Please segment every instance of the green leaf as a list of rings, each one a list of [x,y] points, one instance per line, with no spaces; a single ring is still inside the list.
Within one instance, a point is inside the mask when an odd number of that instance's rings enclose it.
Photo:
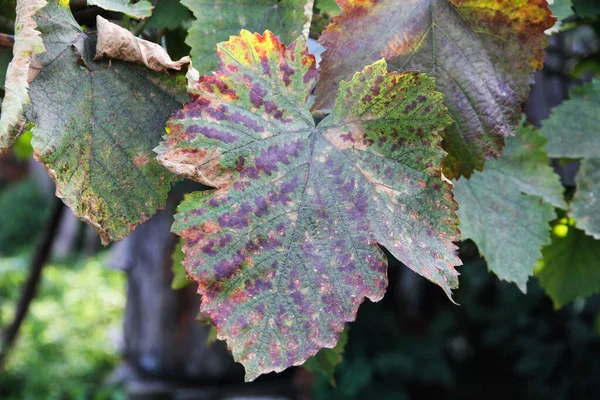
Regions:
[[[180,74],[176,79],[165,73],[155,73],[142,67],[115,60],[94,62],[96,36],[80,30],[66,3],[50,1],[38,14],[37,19],[47,51],[39,56],[40,71],[30,88],[31,104],[27,110],[27,118],[35,124],[32,141],[35,156],[46,168],[56,184],[56,194],[83,220],[91,224],[99,233],[104,243],[124,237],[163,206],[173,177],[156,162],[152,150],[164,132],[164,124],[174,110],[180,108],[185,98],[185,78]]]
[[[449,296],[459,277],[453,266],[461,264],[452,241],[458,239],[456,208],[449,185],[440,178],[442,156],[439,133],[450,122],[433,81],[421,73],[387,73],[385,61],[379,61],[340,85],[335,111],[316,126],[306,103],[318,77],[314,56],[308,53],[303,36],[286,48],[269,30],[262,35],[244,32],[217,46],[223,71],[202,78],[190,87],[193,100],[168,121],[168,135],[157,150],[159,161],[172,171],[217,188],[213,191],[195,193],[180,205],[172,230],[186,239],[184,266],[198,284],[202,299],[201,310],[211,317],[222,339],[227,341],[235,359],[245,365],[248,381],[264,373],[300,364],[324,347],[333,348],[346,321],[352,321],[365,296],[376,302],[383,297],[387,283],[386,261],[379,243],[410,268],[441,286]]]
[[[551,10],[553,15],[558,19],[554,26],[546,31],[547,34],[555,33],[560,31],[564,20],[572,16],[573,14],[573,7],[572,0],[548,0],[548,5]]]
[[[12,48],[1,47],[0,50],[0,89],[3,90],[5,89],[5,82],[7,69],[9,64],[13,57]]]
[[[521,104],[527,97],[533,72],[542,68],[545,48],[547,41],[544,31],[555,23],[544,1],[514,0],[506,1],[486,0],[346,0],[340,3],[342,12],[318,40],[326,49],[322,56],[322,78],[317,85],[315,106],[321,110],[332,106],[339,81],[350,78],[357,70],[383,57],[387,60],[390,69],[396,71],[419,70],[436,79],[437,88],[445,95],[444,102],[455,123],[445,131],[443,147],[449,154],[444,163],[444,174],[449,177],[470,176],[474,170],[481,170],[487,157],[499,157],[507,137],[514,135],[520,120]]]
[[[15,41],[13,49],[14,56],[7,68],[5,82],[5,97],[3,98],[0,119],[0,152],[5,151],[15,142],[25,126],[24,108],[29,102],[28,90],[29,86],[28,76],[30,72],[30,66],[32,55],[40,54],[45,51],[44,46],[37,30],[33,15],[46,4],[46,0],[21,0],[18,5],[15,26]]]
[[[158,3],[146,25],[146,29],[163,29],[174,30],[181,26],[185,22],[192,19],[192,16],[189,10],[181,4],[179,0],[160,0]]]
[[[151,16],[153,8],[154,8],[151,2],[147,0],[139,0],[135,3],[130,3],[130,0],[87,0],[88,6],[97,6],[105,10],[119,12],[135,19],[143,19]]]
[[[558,177],[549,165],[548,155],[541,149],[546,142],[533,127],[521,127],[516,137],[509,140],[502,156],[496,160],[491,160],[487,163],[484,171],[474,173],[470,179],[463,178],[455,182],[454,195],[460,206],[458,213],[461,221],[461,230],[464,238],[471,238],[485,257],[489,268],[501,279],[515,283],[525,293],[527,281],[541,255],[541,248],[549,242],[549,222],[555,219],[556,215],[552,206],[567,208],[562,195],[563,189]]]
[[[218,69],[218,58],[214,50],[216,44],[229,39],[230,35],[238,35],[241,29],[261,32],[269,28],[285,43],[289,43],[302,33],[307,37],[312,15],[313,0],[182,0],[181,3],[188,7],[196,18],[188,32],[186,43],[192,48],[191,55],[194,67],[202,73],[206,73]]]
[[[562,218],[555,226],[552,232],[552,244],[543,249],[543,259],[536,274],[541,284],[553,300],[556,307],[561,307],[580,297],[585,297],[600,291],[600,241],[595,240],[576,227],[573,219]]]
[[[585,159],[581,162],[580,169],[576,178],[577,190],[571,203],[572,215],[578,222],[579,227],[584,229],[586,233],[592,236],[596,239],[600,239],[600,157]]]
[[[600,125],[600,80],[596,80],[571,90],[570,99],[553,109],[550,118],[544,121],[541,132],[549,140],[546,149],[551,157],[585,158],[581,164],[580,170],[576,178],[577,188],[571,206],[573,216],[578,222],[578,226],[591,236],[600,239],[600,150],[600,136],[598,129]]]
[[[318,353],[307,360],[302,366],[314,374],[319,374],[325,377],[332,386],[336,387],[335,376],[335,369],[343,360],[344,351],[348,340],[348,332],[349,328],[347,326],[340,335],[338,342],[333,349],[323,348]]]
[[[333,16],[339,14],[341,10],[339,6],[337,5],[335,0],[316,0],[316,7],[321,11]]]
[[[175,250],[172,256],[172,267],[173,277],[171,287],[174,290],[178,290],[183,288],[189,285],[192,281],[188,280],[185,268],[183,264],[184,254],[182,248],[185,242],[185,239],[180,239],[176,245]]]
[[[549,140],[545,148],[549,156],[557,158],[564,157],[572,158],[595,157],[599,156],[598,150],[600,146],[600,135],[597,128],[600,124],[600,80],[595,80],[570,90],[570,99],[553,108],[551,116],[542,123],[541,133]]]
[[[573,6],[576,13],[579,17],[586,18],[594,18],[600,16],[600,3],[596,0],[573,0]]]

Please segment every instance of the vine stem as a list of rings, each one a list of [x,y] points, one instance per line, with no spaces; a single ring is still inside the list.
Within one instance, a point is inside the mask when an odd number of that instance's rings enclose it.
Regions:
[[[14,319],[10,325],[3,330],[0,352],[0,372],[4,369],[6,357],[13,346],[19,332],[21,326],[27,314],[30,305],[36,294],[41,278],[43,268],[49,258],[54,240],[65,208],[62,202],[58,197],[54,197],[50,217],[44,228],[41,239],[31,260],[29,271],[29,275],[22,289],[20,298],[16,306]]]
[[[15,39],[15,37],[13,35],[2,33],[0,33],[0,47],[13,47]]]

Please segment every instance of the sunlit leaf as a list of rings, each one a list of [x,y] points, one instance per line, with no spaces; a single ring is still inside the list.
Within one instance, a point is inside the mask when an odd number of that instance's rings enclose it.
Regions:
[[[449,154],[444,163],[444,172],[448,177],[470,176],[474,170],[481,170],[487,157],[500,155],[506,138],[514,134],[520,120],[520,104],[527,98],[532,73],[542,68],[546,38],[544,31],[555,23],[544,0],[338,0],[342,10],[318,41],[327,49],[322,56],[322,78],[317,87],[315,107],[323,109],[332,106],[339,81],[350,77],[364,66],[385,56],[390,70],[398,71],[419,70],[436,79],[436,87],[445,94],[444,103],[455,123],[445,131],[443,147]]]
[[[91,6],[97,6],[103,9],[110,11],[120,12],[132,18],[139,19],[150,17],[152,13],[153,6],[151,2],[147,0],[139,0],[133,4],[130,0],[87,0],[87,4]]]
[[[241,29],[262,32],[268,28],[285,43],[289,43],[301,34],[308,35],[308,30],[312,16],[312,9],[314,0],[184,0],[180,1],[191,10],[196,20],[194,21],[185,42],[192,48],[191,54],[194,67],[202,73],[206,73],[218,69],[218,57],[215,51],[216,44],[229,39],[230,35],[238,35]]]
[[[516,137],[509,139],[503,154],[499,159],[488,161],[483,172],[475,172],[470,179],[462,178],[455,183],[454,195],[461,208],[458,212],[461,222],[461,231],[464,238],[471,238],[485,257],[489,268],[501,279],[516,283],[519,288],[525,292],[527,281],[541,255],[541,248],[549,242],[549,222],[556,218],[553,206],[567,208],[562,195],[563,189],[558,177],[549,165],[548,155],[541,149],[546,142],[533,127],[521,127]]]
[[[541,133],[548,138],[547,150],[550,157],[584,158],[581,164],[580,170],[576,178],[577,190],[571,203],[572,215],[577,220],[579,228],[584,230],[588,234],[600,240],[600,95],[600,80],[596,80],[571,90],[571,98],[553,109],[550,118],[543,122]]]
[[[51,2],[38,13],[37,20],[47,51],[39,56],[40,72],[30,86],[31,105],[27,109],[27,118],[35,124],[32,141],[35,157],[43,163],[56,184],[56,193],[80,218],[89,223],[98,231],[104,242],[121,239],[165,204],[172,176],[155,161],[152,149],[159,142],[169,115],[181,106],[185,98],[185,77],[179,76],[176,80],[165,73],[155,73],[141,67],[114,60],[94,62],[96,36],[82,31],[71,14],[67,4]]]
[[[25,121],[23,109],[25,105],[29,103],[28,88],[28,76],[30,72],[30,65],[32,56],[44,52],[44,46],[37,30],[33,15],[46,4],[46,0],[20,0],[17,5],[17,12],[15,24],[15,41],[13,49],[14,56],[7,69],[4,87],[5,95],[2,101],[2,108],[0,116],[0,152],[7,150],[15,142],[25,125]]]
[[[560,307],[580,297],[584,297],[600,292],[600,242],[587,235],[581,230],[575,227],[575,221],[564,218],[554,227],[552,235],[552,244],[543,249],[543,260],[536,274],[541,284],[553,300],[556,306]]]
[[[346,321],[352,321],[364,296],[376,301],[382,298],[387,284],[386,261],[379,243],[410,268],[441,286],[449,296],[459,279],[453,266],[460,264],[452,241],[458,239],[456,211],[449,184],[441,180],[440,171],[444,153],[438,146],[442,139],[436,134],[450,122],[432,80],[415,72],[404,74],[388,73],[383,59],[366,68],[349,82],[341,83],[334,111],[317,126],[307,107],[307,99],[318,78],[314,56],[308,54],[303,37],[286,48],[269,30],[263,35],[244,32],[217,47],[223,70],[212,76],[203,77],[190,88],[193,101],[172,116],[164,143],[157,149],[159,161],[173,171],[217,188],[212,192],[197,192],[181,204],[172,230],[186,239],[184,264],[190,276],[197,280],[202,298],[201,310],[211,317],[221,339],[226,339],[235,359],[245,364],[248,381],[264,373],[300,364],[324,347],[333,348]]]

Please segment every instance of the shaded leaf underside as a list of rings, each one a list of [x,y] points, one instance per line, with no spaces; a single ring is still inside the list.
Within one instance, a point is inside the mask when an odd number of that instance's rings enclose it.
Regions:
[[[577,184],[577,190],[571,203],[572,216],[576,219],[579,228],[583,229],[586,233],[600,240],[600,129],[600,80],[596,80],[571,90],[570,99],[553,109],[550,118],[544,121],[541,132],[548,140],[546,149],[551,157],[583,158],[576,180]]]
[[[553,24],[551,13],[543,0],[513,0],[509,1],[479,0],[338,0],[343,12],[333,22],[318,41],[327,49],[323,54],[322,77],[317,86],[315,107],[324,109],[333,104],[337,85],[341,79],[348,79],[359,69],[383,57],[387,60],[390,70],[398,71],[419,70],[436,79],[436,88],[445,94],[444,101],[454,122],[445,132],[443,147],[449,154],[444,163],[444,172],[448,177],[470,176],[474,170],[481,170],[486,159],[490,156],[499,157],[505,138],[514,134],[520,118],[520,104],[528,95],[532,72],[542,68],[546,38],[543,32]]]
[[[168,121],[169,134],[157,150],[160,162],[175,172],[218,188],[213,192],[196,193],[181,205],[172,230],[186,239],[184,263],[190,276],[198,280],[202,301],[201,310],[210,316],[222,339],[226,339],[235,359],[245,364],[248,381],[264,373],[300,364],[323,347],[334,348],[345,321],[352,321],[364,296],[376,301],[382,298],[387,284],[386,260],[377,243],[385,246],[393,255],[420,274],[441,286],[448,294],[457,284],[457,273],[452,266],[460,264],[452,240],[458,238],[456,207],[448,184],[440,178],[440,163],[444,155],[437,132],[449,123],[439,93],[434,91],[433,81],[421,74],[387,74],[385,62],[380,61],[340,86],[336,110],[316,127],[305,102],[318,77],[314,57],[308,53],[302,37],[286,48],[268,31],[263,35],[246,32],[217,47],[223,70],[212,77],[202,77],[191,89],[193,100]]]
[[[502,156],[496,160],[491,160],[487,163],[484,172],[475,172],[470,179],[463,178],[455,182],[454,195],[460,206],[458,213],[461,221],[461,230],[464,238],[471,238],[485,257],[489,268],[501,279],[516,283],[519,288],[525,292],[528,279],[541,256],[541,248],[549,242],[549,222],[556,218],[553,206],[566,208],[562,193],[563,189],[558,177],[549,165],[549,160],[545,152],[541,149],[546,142],[533,127],[520,127],[516,137],[509,140]]]
[[[57,195],[82,219],[95,227],[105,243],[122,238],[164,204],[173,177],[155,161],[152,149],[164,132],[164,125],[171,113],[185,101],[185,80],[183,76],[176,80],[165,74],[159,74],[122,62],[93,62],[96,37],[84,33],[72,16],[68,6],[51,2],[37,14],[37,19],[47,51],[39,56],[40,72],[30,86],[31,104],[26,111],[27,119],[34,123],[32,145],[37,159],[42,162],[55,182]]]
[[[194,67],[202,73],[206,73],[217,70],[219,59],[215,51],[216,44],[229,39],[230,35],[238,35],[241,29],[256,32],[262,32],[268,28],[284,43],[289,43],[296,39],[300,34],[308,35],[308,29],[312,16],[313,0],[257,0],[253,1],[243,0],[183,0],[180,2],[191,10],[195,18],[185,41],[191,48],[191,55]]]

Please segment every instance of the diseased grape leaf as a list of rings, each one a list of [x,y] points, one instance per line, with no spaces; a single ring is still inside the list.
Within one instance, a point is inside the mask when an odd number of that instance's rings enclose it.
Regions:
[[[460,264],[453,241],[458,238],[456,211],[449,184],[440,178],[441,161],[445,154],[441,149],[438,132],[450,123],[433,81],[421,73],[388,73],[384,59],[366,68],[349,82],[341,83],[335,109],[317,127],[305,103],[318,77],[314,56],[308,53],[303,36],[286,48],[269,30],[262,35],[245,32],[217,46],[223,70],[190,86],[193,101],[174,114],[167,125],[169,133],[157,151],[159,161],[172,171],[214,187],[216,191],[195,193],[180,205],[172,231],[186,239],[184,264],[190,276],[197,280],[202,298],[201,310],[210,316],[219,333],[219,338],[227,341],[235,359],[245,365],[248,381],[264,373],[301,364],[323,347],[334,348],[345,321],[352,321],[365,296],[376,302],[382,298],[387,284],[386,259],[377,244],[383,245],[404,264],[442,287],[448,295],[458,282],[454,265]]]
[[[542,68],[545,48],[547,41],[544,31],[552,26],[554,21],[544,0],[514,0],[506,1],[483,0],[337,0],[343,13],[336,17],[318,41],[327,49],[322,56],[322,77],[317,86],[315,107],[322,109],[333,105],[338,81],[351,77],[357,70],[383,57],[387,60],[391,71],[419,70],[436,79],[436,88],[445,94],[444,103],[455,123],[445,131],[443,147],[449,153],[444,162],[444,172],[449,177],[470,176],[474,170],[481,170],[487,157],[499,157],[506,138],[513,135],[519,123],[521,111],[520,104],[527,98],[532,73]]]
[[[5,82],[5,95],[2,101],[2,107],[0,117],[0,152],[5,151],[10,148],[24,128],[25,122],[23,107],[29,103],[28,88],[28,76],[30,72],[30,66],[32,55],[39,54],[45,50],[39,33],[36,29],[36,23],[32,17],[41,8],[46,4],[46,0],[20,0],[17,5],[17,12],[15,24],[15,41],[13,49],[13,58],[7,68]]]
[[[554,227],[552,233],[552,244],[542,250],[543,258],[536,273],[542,286],[553,300],[556,307],[561,307],[573,301],[579,297],[585,297],[600,292],[600,241],[596,240],[577,228],[573,219],[562,218]]]
[[[40,72],[30,86],[31,103],[26,110],[27,119],[34,123],[32,144],[35,156],[45,166],[56,185],[56,194],[83,220],[91,224],[99,233],[104,243],[122,238],[164,205],[173,177],[156,162],[152,148],[160,142],[166,120],[185,100],[185,77],[181,75],[176,78],[120,61],[93,61],[96,39],[94,35],[82,31],[73,17],[66,2],[50,0],[47,6],[38,12],[37,21],[47,51],[39,56]]]
[[[147,0],[138,0],[137,2],[133,3],[128,0],[87,0],[87,4],[90,6],[97,6],[105,10],[111,11],[120,12],[134,19],[140,19],[150,17],[154,8],[151,2]]]
[[[549,140],[546,149],[551,157],[584,158],[581,164],[580,170],[576,178],[577,190],[571,203],[572,216],[578,221],[578,227],[597,239],[600,239],[600,129],[600,80],[596,80],[571,90],[570,99],[553,109],[550,118],[544,121],[541,132]]]
[[[230,35],[238,35],[241,29],[260,32],[269,29],[285,43],[289,43],[301,34],[307,36],[310,25],[314,0],[181,0],[181,2],[191,10],[195,17],[185,42],[191,47],[191,55],[194,67],[202,73],[207,73],[218,69],[218,57],[215,52],[215,44],[229,39]]]
[[[556,218],[553,206],[567,208],[562,195],[563,189],[558,177],[550,166],[548,157],[542,148],[546,141],[533,127],[521,127],[518,131],[517,136],[509,139],[503,154],[500,158],[488,161],[483,172],[475,172],[470,179],[463,178],[455,182],[454,195],[460,206],[458,213],[460,219],[463,238],[472,238],[487,261],[488,267],[501,279],[515,283],[525,293],[528,278],[532,275],[543,246],[549,243],[549,222]]]
[[[319,374],[326,378],[330,384],[334,387],[336,386],[335,375],[335,369],[343,360],[344,351],[348,340],[348,325],[342,332],[336,345],[333,349],[325,348],[321,349],[318,353],[307,360],[302,366],[314,374]]]

